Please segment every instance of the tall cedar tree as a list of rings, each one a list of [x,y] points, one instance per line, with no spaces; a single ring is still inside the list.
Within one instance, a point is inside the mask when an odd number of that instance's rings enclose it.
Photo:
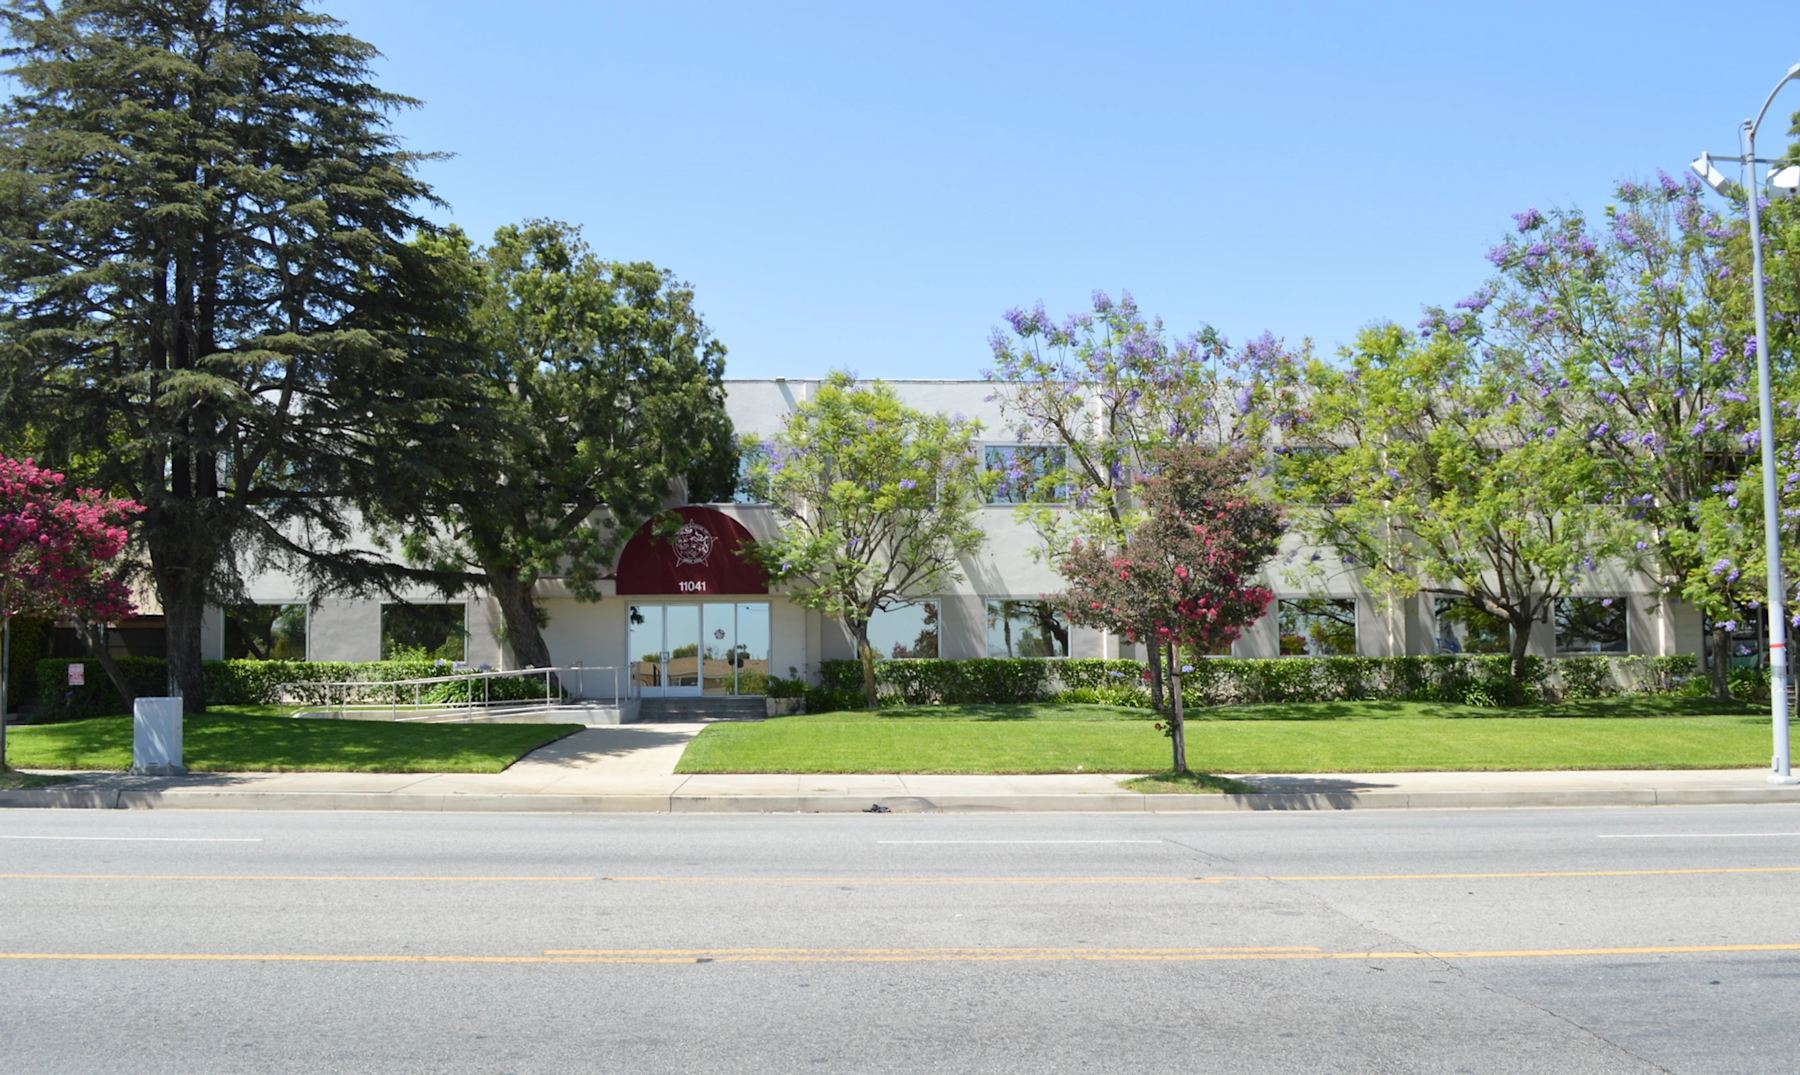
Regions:
[[[13,0],[0,14],[13,45],[6,51],[19,92],[0,112],[0,329],[7,345],[0,389],[0,428],[39,430],[45,455],[142,504],[138,551],[167,618],[170,690],[204,709],[200,638],[204,606],[241,598],[241,571],[273,557],[318,581],[365,588],[393,577],[394,567],[349,547],[356,507],[404,515],[402,499],[466,442],[466,416],[451,411],[466,386],[457,353],[437,343],[452,307],[432,256],[404,239],[427,224],[413,210],[434,199],[386,124],[392,110],[415,104],[368,82],[374,49],[296,0]]]
[[[1174,772],[1187,771],[1184,726],[1180,697],[1181,648],[1207,652],[1229,645],[1266,612],[1273,593],[1254,578],[1276,551],[1283,529],[1281,509],[1255,496],[1248,481],[1252,457],[1242,449],[1221,451],[1191,445],[1160,449],[1152,457],[1153,476],[1141,487],[1145,515],[1118,551],[1099,541],[1076,543],[1058,564],[1070,587],[1052,600],[1074,623],[1111,630],[1156,652],[1165,650],[1170,660],[1172,705],[1168,727]]]
[[[449,572],[464,572],[492,592],[503,616],[505,638],[516,665],[546,667],[554,663],[542,634],[543,614],[532,593],[541,576],[562,576],[577,598],[598,599],[597,579],[609,569],[623,542],[681,486],[693,503],[729,498],[734,485],[737,456],[722,385],[725,349],[708,331],[693,304],[692,289],[651,264],[606,262],[591,254],[574,226],[542,220],[500,228],[487,248],[474,250],[458,231],[424,241],[465,266],[469,329],[490,408],[504,418],[505,436],[490,446],[486,465],[453,473],[436,493],[435,526],[415,526],[404,541],[410,559]]]

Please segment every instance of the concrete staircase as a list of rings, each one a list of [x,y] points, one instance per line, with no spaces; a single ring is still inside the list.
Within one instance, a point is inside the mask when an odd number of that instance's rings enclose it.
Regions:
[[[703,696],[699,697],[642,698],[636,723],[705,723],[727,721],[764,720],[766,715],[764,699],[760,696]]]

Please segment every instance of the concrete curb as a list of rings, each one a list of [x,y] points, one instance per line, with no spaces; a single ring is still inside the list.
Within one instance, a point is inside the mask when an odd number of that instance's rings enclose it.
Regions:
[[[722,795],[672,794],[423,793],[330,791],[266,791],[179,787],[159,789],[51,788],[0,792],[0,808],[101,809],[220,809],[243,810],[618,813],[822,813],[863,812],[875,804],[897,813],[948,812],[1197,812],[1696,805],[1800,803],[1800,787],[1479,791],[1461,792],[1350,791],[1216,795],[1118,793],[909,796],[861,796],[841,794]]]

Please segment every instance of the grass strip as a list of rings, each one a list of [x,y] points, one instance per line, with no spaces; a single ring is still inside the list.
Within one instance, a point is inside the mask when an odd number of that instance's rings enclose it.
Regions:
[[[1751,714],[1702,716],[1624,717],[1509,717],[1494,719],[1195,720],[1187,728],[1189,762],[1212,772],[1275,773],[1761,768],[1767,764],[1769,733],[1767,717]],[[826,719],[830,714],[812,718],[782,718],[755,724],[721,724],[708,727],[689,745],[676,769],[682,773],[1153,773],[1169,767],[1169,741],[1147,721],[891,719]]]
[[[290,718],[249,713],[219,711],[187,716],[184,722],[184,764],[196,772],[370,772],[497,773],[533,750],[580,730],[580,725],[528,724],[434,724]],[[8,763],[29,769],[124,770],[132,761],[132,718],[115,716],[59,724],[23,726],[8,730]]]

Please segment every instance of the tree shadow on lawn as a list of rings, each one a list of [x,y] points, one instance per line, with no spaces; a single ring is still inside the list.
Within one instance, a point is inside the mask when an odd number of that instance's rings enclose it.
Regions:
[[[1375,700],[1345,701],[1284,704],[1280,703],[1238,704],[1188,709],[1185,715],[1188,720],[1219,721],[1321,721],[1387,719],[1452,719],[1470,716],[1469,708],[1458,705]],[[1495,710],[1495,715],[1504,714],[1504,710]]]

